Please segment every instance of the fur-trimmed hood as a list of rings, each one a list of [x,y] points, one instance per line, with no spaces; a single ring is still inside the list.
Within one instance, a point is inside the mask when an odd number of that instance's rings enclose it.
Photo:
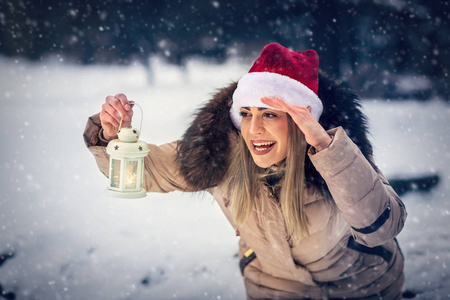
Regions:
[[[237,86],[236,82],[226,87],[221,89],[202,107],[198,110],[193,121],[177,145],[177,161],[181,174],[189,185],[196,190],[201,190],[215,186],[219,184],[227,171],[229,155],[239,132],[233,126],[229,113],[232,102],[232,95]],[[366,116],[361,112],[361,105],[358,97],[346,84],[339,84],[320,71],[319,76],[319,88],[318,95],[322,102],[324,109],[319,121],[326,131],[341,125],[348,135],[359,148],[376,170],[371,158],[373,150],[368,137],[368,129]],[[305,165],[305,175],[307,183],[314,186],[322,191],[327,191],[328,189],[321,175],[317,172],[308,156],[306,156]]]

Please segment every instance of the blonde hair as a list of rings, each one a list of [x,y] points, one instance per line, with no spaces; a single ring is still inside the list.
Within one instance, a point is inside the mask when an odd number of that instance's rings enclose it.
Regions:
[[[298,243],[302,238],[309,235],[307,224],[307,217],[303,209],[304,201],[304,183],[305,179],[304,168],[306,149],[307,144],[304,135],[288,114],[288,149],[287,158],[277,169],[278,174],[285,173],[281,182],[281,189],[279,197],[279,201],[288,233],[294,244]],[[263,180],[268,174],[267,170],[259,167],[254,163],[252,156],[241,135],[240,135],[238,144],[233,151],[229,167],[221,185],[230,189],[231,208],[235,223],[239,226],[243,225],[251,214]]]

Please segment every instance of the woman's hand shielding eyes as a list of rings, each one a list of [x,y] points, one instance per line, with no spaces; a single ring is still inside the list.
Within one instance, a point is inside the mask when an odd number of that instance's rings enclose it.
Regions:
[[[280,110],[289,114],[293,120],[304,134],[305,136],[306,142],[316,149],[318,151],[325,149],[331,142],[331,137],[327,134],[325,130],[319,123],[311,114],[311,107],[300,106],[294,105],[287,103],[279,97],[261,97],[261,102],[269,106]]]

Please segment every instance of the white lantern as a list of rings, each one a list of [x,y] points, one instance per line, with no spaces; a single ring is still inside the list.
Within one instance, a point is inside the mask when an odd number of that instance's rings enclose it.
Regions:
[[[130,126],[126,128],[121,128],[121,124],[118,133],[118,138],[109,142],[106,150],[110,156],[109,179],[109,185],[107,189],[108,192],[111,196],[123,198],[140,198],[146,196],[146,192],[143,187],[144,163],[144,159],[150,151],[147,144],[139,139],[140,131]]]

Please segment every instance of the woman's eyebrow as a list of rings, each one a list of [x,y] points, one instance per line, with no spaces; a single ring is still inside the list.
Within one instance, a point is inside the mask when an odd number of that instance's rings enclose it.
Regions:
[[[258,111],[260,111],[268,109],[269,108],[262,107],[258,107]],[[250,110],[250,107],[241,107],[241,108],[246,110]]]

